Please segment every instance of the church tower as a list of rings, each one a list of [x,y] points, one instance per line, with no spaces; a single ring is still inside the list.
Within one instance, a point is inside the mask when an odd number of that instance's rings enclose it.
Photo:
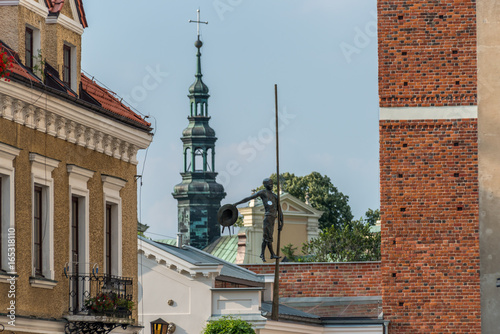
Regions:
[[[216,182],[215,161],[215,132],[209,125],[208,107],[209,89],[202,80],[201,65],[201,54],[200,50],[203,44],[199,37],[199,23],[206,23],[199,20],[199,9],[198,12],[198,21],[190,21],[198,23],[198,38],[195,43],[197,62],[195,81],[189,88],[190,112],[188,117],[189,123],[182,135],[184,163],[182,175],[182,182],[174,187],[173,197],[178,200],[178,232],[182,234],[183,243],[201,249],[220,236],[220,227],[217,221],[217,212],[220,206],[220,202],[226,194],[222,185]]]

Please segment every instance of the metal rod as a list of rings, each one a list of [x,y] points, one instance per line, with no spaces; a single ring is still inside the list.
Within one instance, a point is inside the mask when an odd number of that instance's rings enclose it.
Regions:
[[[279,321],[279,269],[280,257],[279,259],[280,251],[280,236],[281,232],[279,228],[278,229],[277,247],[276,254],[277,256],[275,266],[275,275],[274,280],[273,293],[272,310],[271,319],[275,321]],[[280,185],[279,162],[279,148],[278,125],[278,99],[277,86],[275,83],[275,110],[276,132],[276,149],[277,189],[277,195],[278,217],[278,228],[280,223],[280,214],[281,210],[280,203]]]

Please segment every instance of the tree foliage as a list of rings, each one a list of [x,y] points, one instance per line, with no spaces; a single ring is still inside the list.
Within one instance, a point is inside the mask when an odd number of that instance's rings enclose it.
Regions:
[[[319,210],[324,212],[319,221],[319,226],[321,230],[326,229],[331,226],[340,227],[346,222],[351,221],[354,217],[351,211],[351,208],[348,203],[349,197],[338,190],[332,183],[330,178],[317,172],[313,172],[305,176],[296,176],[292,173],[287,172],[280,175],[280,185],[283,191],[287,192],[305,202],[307,194],[310,205]],[[277,180],[276,175],[274,172],[270,177],[274,183],[274,191],[277,191]],[[263,189],[262,185],[258,190]]]
[[[250,323],[241,319],[230,316],[225,316],[217,320],[210,321],[204,329],[203,334],[256,334]]]
[[[284,246],[281,250],[288,260],[292,262],[341,262],[364,261],[376,261],[381,259],[380,247],[381,241],[380,233],[372,233],[370,228],[380,219],[380,210],[367,209],[365,217],[355,221],[348,202],[348,197],[339,191],[332,183],[329,177],[313,171],[310,175],[302,176],[296,176],[291,173],[284,173],[280,175],[280,185],[283,191],[287,192],[305,202],[307,196],[311,206],[324,212],[319,221],[320,233],[318,237],[303,244],[302,251],[303,255],[295,255],[297,248],[290,244]],[[270,178],[274,180],[274,191],[277,190],[276,174],[272,174]]]
[[[373,210],[369,208],[366,212],[365,215],[365,220],[369,226],[374,226],[379,219],[380,221],[380,213],[379,209]]]
[[[365,261],[376,261],[380,260],[381,256],[380,246],[381,242],[381,236],[379,232],[373,234],[370,230],[370,225],[362,219],[358,219],[345,224],[339,228],[332,226],[320,232],[319,237],[303,244],[302,251],[309,262],[342,262]]]

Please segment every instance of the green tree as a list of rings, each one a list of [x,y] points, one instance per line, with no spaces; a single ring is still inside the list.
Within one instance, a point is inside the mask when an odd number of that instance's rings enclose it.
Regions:
[[[365,215],[365,220],[368,224],[370,226],[374,226],[379,219],[380,221],[380,213],[379,209],[373,210],[369,208],[366,212]]]
[[[293,247],[293,244],[289,243],[290,244],[285,245],[281,250],[284,255],[289,262],[301,262],[301,256],[296,255],[295,252],[297,249],[297,247]]]
[[[324,212],[319,221],[319,226],[321,230],[326,229],[331,226],[340,227],[346,222],[350,222],[354,217],[351,211],[351,208],[348,203],[349,197],[338,190],[332,183],[330,178],[317,172],[313,172],[305,176],[296,176],[292,173],[287,172],[280,175],[280,185],[283,191],[287,192],[305,202],[307,194],[309,203],[315,208]],[[277,185],[277,179],[274,172],[270,177],[274,183],[274,191],[276,191]],[[257,189],[263,189],[263,185]]]
[[[302,251],[310,262],[341,262],[364,261],[376,261],[380,260],[381,256],[380,248],[381,240],[380,232],[376,233],[371,233],[369,224],[362,219],[358,219],[345,224],[339,228],[332,226],[320,232],[319,237],[311,240],[303,245]]]
[[[251,325],[247,322],[241,319],[228,316],[224,316],[218,320],[210,321],[204,329],[202,334],[255,334],[255,332]]]

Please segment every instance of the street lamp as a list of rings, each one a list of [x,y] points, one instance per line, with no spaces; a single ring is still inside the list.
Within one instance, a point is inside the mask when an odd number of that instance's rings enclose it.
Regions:
[[[151,327],[151,334],[170,334],[175,332],[176,327],[174,323],[173,322],[169,323],[160,318],[156,319],[158,320],[153,321],[150,323]]]

